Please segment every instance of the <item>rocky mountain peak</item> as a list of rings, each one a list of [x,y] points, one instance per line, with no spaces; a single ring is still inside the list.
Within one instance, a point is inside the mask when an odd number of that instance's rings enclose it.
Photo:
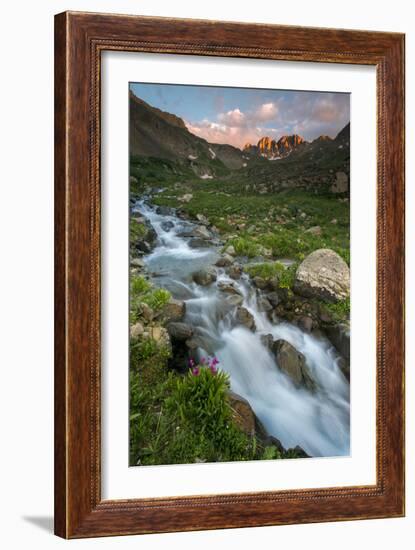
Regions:
[[[272,159],[275,158],[282,158],[290,154],[293,149],[306,142],[302,137],[296,134],[291,135],[286,135],[281,137],[278,141],[268,136],[264,136],[258,141],[256,146],[248,143],[244,146],[244,151],[249,152],[256,153],[264,157]]]

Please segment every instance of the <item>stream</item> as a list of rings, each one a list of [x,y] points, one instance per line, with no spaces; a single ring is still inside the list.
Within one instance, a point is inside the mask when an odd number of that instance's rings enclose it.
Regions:
[[[247,400],[269,434],[279,439],[285,448],[300,446],[312,457],[348,456],[350,449],[349,408],[349,384],[338,366],[338,354],[327,339],[314,336],[287,322],[275,324],[258,307],[256,289],[251,283],[248,275],[244,274],[236,282],[227,275],[224,268],[217,268],[217,280],[208,286],[200,286],[193,281],[192,273],[214,264],[220,255],[220,243],[209,243],[208,247],[189,247],[189,237],[184,236],[199,225],[180,218],[173,214],[161,215],[146,201],[140,200],[135,203],[132,210],[148,219],[159,237],[154,251],[143,257],[154,284],[168,289],[175,298],[186,301],[186,316],[184,321],[198,328],[200,339],[205,343],[203,349],[198,349],[199,356],[216,355],[220,362],[219,367],[230,375],[231,390]],[[305,388],[297,388],[287,376],[277,368],[274,356],[261,340],[261,335],[271,334],[274,339],[284,339],[305,356],[308,367],[319,388],[313,393]],[[256,331],[252,332],[243,326],[234,326],[232,308],[228,307],[223,293],[219,287],[230,282],[243,297],[243,305],[255,319]]]

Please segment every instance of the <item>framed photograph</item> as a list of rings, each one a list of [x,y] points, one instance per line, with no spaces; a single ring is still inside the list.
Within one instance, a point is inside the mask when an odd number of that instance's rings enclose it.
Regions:
[[[404,34],[64,12],[55,21],[55,533],[70,538],[393,517],[404,515]]]

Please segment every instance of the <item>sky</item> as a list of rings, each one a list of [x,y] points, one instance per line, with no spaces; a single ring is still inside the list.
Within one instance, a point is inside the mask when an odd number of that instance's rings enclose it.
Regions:
[[[256,144],[261,137],[268,136],[277,140],[284,135],[299,134],[309,142],[321,135],[327,135],[334,138],[338,133],[350,120],[350,95],[346,93],[318,92],[201,86],[196,86],[165,84],[131,83],[130,87],[136,96],[153,106],[181,117],[190,131],[212,143],[228,143],[242,149],[246,143]]]

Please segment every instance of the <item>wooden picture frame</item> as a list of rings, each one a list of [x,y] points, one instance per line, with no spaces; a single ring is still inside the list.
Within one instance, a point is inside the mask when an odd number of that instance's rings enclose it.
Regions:
[[[257,526],[404,516],[404,34],[143,17],[120,15],[64,12],[55,17],[55,534],[70,538]],[[101,407],[100,362],[100,54],[106,50],[168,53],[298,61],[375,65],[377,74],[377,319],[377,393],[376,444],[377,480],[374,486],[338,487],[255,493],[108,501],[101,501],[100,411]]]

